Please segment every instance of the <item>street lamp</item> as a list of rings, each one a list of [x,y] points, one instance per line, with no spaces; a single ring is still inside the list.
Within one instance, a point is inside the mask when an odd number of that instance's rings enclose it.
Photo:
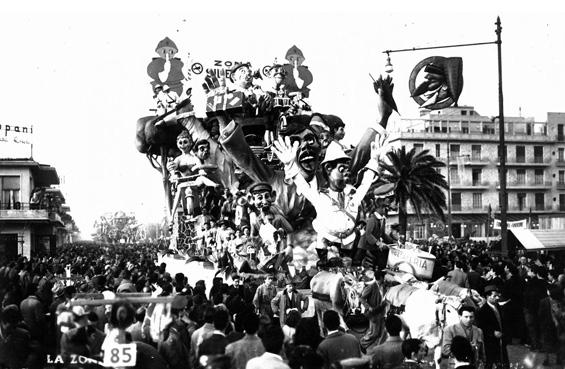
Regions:
[[[507,237],[507,201],[506,178],[506,152],[505,147],[504,124],[503,94],[502,85],[502,67],[501,34],[502,30],[500,17],[497,17],[495,34],[498,35],[496,41],[475,43],[458,44],[416,48],[416,47],[404,49],[390,50],[383,51],[387,56],[387,63],[384,70],[388,73],[392,72],[393,68],[390,59],[390,53],[437,49],[476,46],[495,44],[497,45],[498,56],[497,60],[498,64],[498,86],[499,112],[498,116],[499,120],[499,141],[501,149],[499,179],[500,177],[500,190],[499,197],[501,213],[501,250],[504,255],[508,254]],[[449,203],[449,213],[451,213],[451,199],[448,199]],[[451,229],[448,230],[451,234]]]

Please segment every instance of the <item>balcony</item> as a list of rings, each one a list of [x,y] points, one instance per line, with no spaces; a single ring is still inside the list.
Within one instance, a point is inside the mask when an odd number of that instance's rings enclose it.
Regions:
[[[551,181],[507,181],[507,189],[551,189],[553,185]],[[501,188],[498,181],[496,184],[497,189]]]
[[[33,204],[18,202],[11,204],[0,204],[0,220],[5,221],[49,221],[63,224],[60,216],[57,212],[44,208],[40,208],[39,204]]]
[[[557,159],[555,163],[556,166],[561,167],[565,167],[565,159]]]
[[[525,157],[516,157],[512,158],[507,158],[507,163],[506,161],[507,166],[535,166],[537,167],[542,166],[546,166],[550,165],[551,161],[549,158],[539,157],[530,158],[527,161]],[[500,158],[497,158],[497,165],[501,164],[500,163]]]
[[[565,182],[563,183],[559,183],[559,181],[556,185],[557,190],[565,190]]]
[[[451,184],[450,185],[452,189],[486,189],[490,188],[491,184],[490,182],[484,181],[455,181],[451,180]]]
[[[513,206],[509,206],[507,210],[509,212],[518,212],[529,213],[530,209],[537,212],[544,211],[554,211],[553,206],[551,205],[544,205],[538,204],[537,206],[535,205],[531,207],[521,206],[516,206],[518,205]]]

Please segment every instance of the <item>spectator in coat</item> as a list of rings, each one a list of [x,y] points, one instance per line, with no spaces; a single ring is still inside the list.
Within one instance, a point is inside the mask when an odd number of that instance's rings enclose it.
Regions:
[[[223,309],[216,309],[214,316],[214,330],[212,335],[208,338],[203,341],[199,348],[198,356],[200,357],[204,355],[221,355],[225,354],[225,349],[229,342],[226,337],[225,331],[229,323],[229,315],[227,311]]]
[[[448,272],[447,277],[450,282],[455,284],[459,286],[460,287],[465,288],[469,287],[469,283],[467,274],[463,270],[464,266],[463,262],[459,261],[456,261],[455,263],[452,271]]]
[[[372,366],[373,368],[386,369],[391,369],[401,364],[404,360],[404,356],[402,352],[402,340],[400,336],[400,333],[402,329],[402,321],[397,315],[389,315],[385,321],[385,327],[388,334],[388,338],[384,343],[372,347],[367,350],[367,355],[371,358]]]
[[[339,330],[340,324],[340,318],[339,313],[333,310],[329,310],[323,313],[323,323],[328,332],[327,336],[318,346],[317,352],[324,360],[324,367],[330,369],[331,365],[344,359],[350,358],[361,357],[361,348],[359,339],[351,334],[343,332]]]
[[[191,362],[195,364],[197,361],[198,356],[199,358],[198,351],[199,347],[202,342],[213,334],[214,330],[215,330],[214,325],[215,308],[212,306],[207,306],[204,311],[204,322],[203,326],[198,329],[194,331],[191,337],[191,348],[190,352],[191,358]]]
[[[384,342],[386,338],[384,323],[384,319],[386,303],[384,301],[383,296],[382,285],[384,281],[384,273],[379,271],[367,270],[365,273],[366,283],[360,297],[361,304],[365,307],[365,313],[369,321],[369,328],[366,333],[361,339],[361,345],[366,350],[373,345],[378,345]]]
[[[539,302],[547,296],[547,283],[544,277],[547,277],[547,271],[542,267],[537,265],[533,265],[530,270],[524,289],[524,315],[532,350],[537,350],[541,348],[539,326],[538,309],[539,311]]]
[[[253,303],[259,315],[265,315],[272,316],[273,314],[271,302],[273,298],[277,295],[277,290],[273,283],[274,277],[271,275],[267,275],[265,279],[264,283],[259,286],[256,291],[253,299]]]
[[[247,312],[243,318],[243,328],[245,332],[245,336],[241,339],[227,345],[225,352],[231,359],[232,368],[237,369],[245,369],[246,365],[248,361],[265,353],[265,349],[261,339],[256,335],[259,327],[259,318],[254,312]]]
[[[280,326],[276,324],[272,324],[264,330],[261,338],[265,351],[262,355],[251,359],[247,362],[246,369],[291,369],[283,360],[281,356],[280,356],[284,340],[284,335]]]
[[[508,355],[506,345],[506,337],[503,337],[504,325],[503,316],[498,302],[501,295],[498,288],[493,285],[485,286],[485,291],[486,303],[478,310],[477,314],[478,326],[482,329],[484,338],[486,362],[485,363],[485,369],[490,369],[497,363],[508,364]]]
[[[0,339],[0,367],[5,368],[19,368],[28,367],[27,362],[30,352],[30,344],[31,338],[29,332],[22,328],[18,327],[21,322],[21,315],[17,305],[8,305],[1,310],[0,317],[0,335],[3,339]]]
[[[428,349],[426,345],[422,340],[418,339],[406,339],[402,344],[402,352],[404,356],[404,361],[398,366],[396,366],[396,369],[422,369],[423,367],[421,364],[422,359],[427,355]]]
[[[295,310],[302,314],[308,309],[309,302],[308,297],[297,291],[295,287],[295,283],[288,281],[284,290],[280,291],[276,295],[271,301],[271,307],[274,315],[278,315],[279,317],[281,326],[284,326],[289,310]]]
[[[43,335],[45,333],[46,325],[45,311],[46,309],[36,295],[37,294],[31,294],[20,303],[20,311],[24,321],[28,328],[32,339],[42,343]]]
[[[564,295],[563,291],[560,287],[554,286],[549,290],[549,296],[540,301],[538,314],[540,331],[541,335],[541,340],[546,357],[543,363],[544,366],[549,366],[550,354],[555,354],[556,358],[556,365],[560,365],[564,362],[565,356],[565,318]]]

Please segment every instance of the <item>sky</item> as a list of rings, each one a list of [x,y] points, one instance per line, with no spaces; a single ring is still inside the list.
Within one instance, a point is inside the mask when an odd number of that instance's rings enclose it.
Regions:
[[[300,48],[313,75],[310,102],[316,112],[339,115],[346,123],[346,143],[354,144],[365,129],[375,122],[375,97],[369,73],[375,77],[383,73],[386,57],[382,50],[496,41],[495,24],[497,15],[501,17],[504,106],[505,115],[532,117],[537,121],[546,121],[547,112],[564,112],[565,104],[560,90],[565,84],[565,32],[564,13],[553,1],[537,7],[525,2],[457,2],[458,8],[452,10],[454,2],[368,2],[241,1],[172,2],[80,2],[60,1],[19,3],[0,12],[0,44],[3,49],[0,124],[34,125],[33,159],[55,166],[62,180],[61,187],[73,216],[85,238],[89,237],[95,219],[107,212],[119,211],[134,212],[141,222],[159,222],[165,214],[161,176],[134,147],[136,119],[150,114],[154,104],[146,68],[154,56],[157,43],[165,37],[171,38],[180,50],[177,55],[185,64],[185,70],[194,62],[210,63],[214,59],[248,61],[255,67],[283,61],[287,50],[294,45]],[[498,116],[497,45],[471,47],[396,53],[391,54],[395,85],[394,94],[401,116],[393,115],[394,124],[400,124],[400,118],[418,117],[418,106],[408,95],[408,78],[416,63],[431,55],[463,57],[464,88],[459,100],[460,105],[472,105],[481,115]],[[196,109],[201,109],[199,80],[195,76],[189,83],[194,85]]]

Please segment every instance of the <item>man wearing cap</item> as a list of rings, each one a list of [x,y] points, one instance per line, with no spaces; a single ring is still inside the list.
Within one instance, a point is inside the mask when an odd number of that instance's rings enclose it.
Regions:
[[[277,295],[272,299],[271,304],[272,310],[274,314],[279,316],[280,323],[281,327],[285,325],[287,313],[291,310],[297,310],[302,315],[308,308],[309,302],[308,297],[296,290],[295,283],[289,280],[287,280],[285,289],[277,293]]]
[[[487,302],[478,310],[477,315],[478,327],[483,330],[486,359],[485,369],[491,369],[495,363],[501,363],[508,366],[508,354],[506,346],[506,340],[502,333],[504,328],[503,314],[498,303],[501,295],[496,285],[487,285],[484,290]]]
[[[371,204],[372,211],[366,220],[367,224],[364,236],[360,243],[360,246],[355,257],[356,262],[361,262],[368,267],[383,269],[386,267],[388,256],[388,249],[385,245],[394,243],[394,240],[385,232],[386,224],[386,215],[393,200],[395,184],[387,183],[383,183],[373,191],[373,200]]]
[[[271,302],[277,294],[277,288],[273,283],[274,277],[271,275],[266,275],[264,283],[259,286],[256,291],[253,299],[253,303],[259,315],[265,315],[272,316],[273,312]]]
[[[250,213],[251,235],[253,236],[257,236],[261,227],[260,217],[262,216],[262,209],[273,215],[273,220],[272,225],[277,229],[281,228],[288,233],[292,232],[293,228],[283,214],[280,208],[274,203],[276,198],[276,192],[272,190],[272,186],[266,182],[257,182],[249,186],[248,190],[252,198],[252,203],[254,207],[253,211]]]
[[[377,175],[378,165],[378,160],[385,155],[389,148],[385,143],[387,137],[378,137],[371,146],[371,159],[367,164],[362,172],[362,181],[356,188],[347,184],[349,180],[349,167],[350,159],[337,144],[333,143],[329,146],[324,159],[321,164],[323,174],[328,184],[328,189],[320,190],[307,181],[299,169],[296,161],[297,143],[291,143],[289,138],[284,139],[280,138],[275,144],[274,152],[285,165],[286,176],[293,179],[298,191],[304,195],[314,206],[318,215],[312,224],[318,235],[318,248],[328,248],[332,246],[346,249],[351,248],[355,239],[355,223],[361,203]]]

